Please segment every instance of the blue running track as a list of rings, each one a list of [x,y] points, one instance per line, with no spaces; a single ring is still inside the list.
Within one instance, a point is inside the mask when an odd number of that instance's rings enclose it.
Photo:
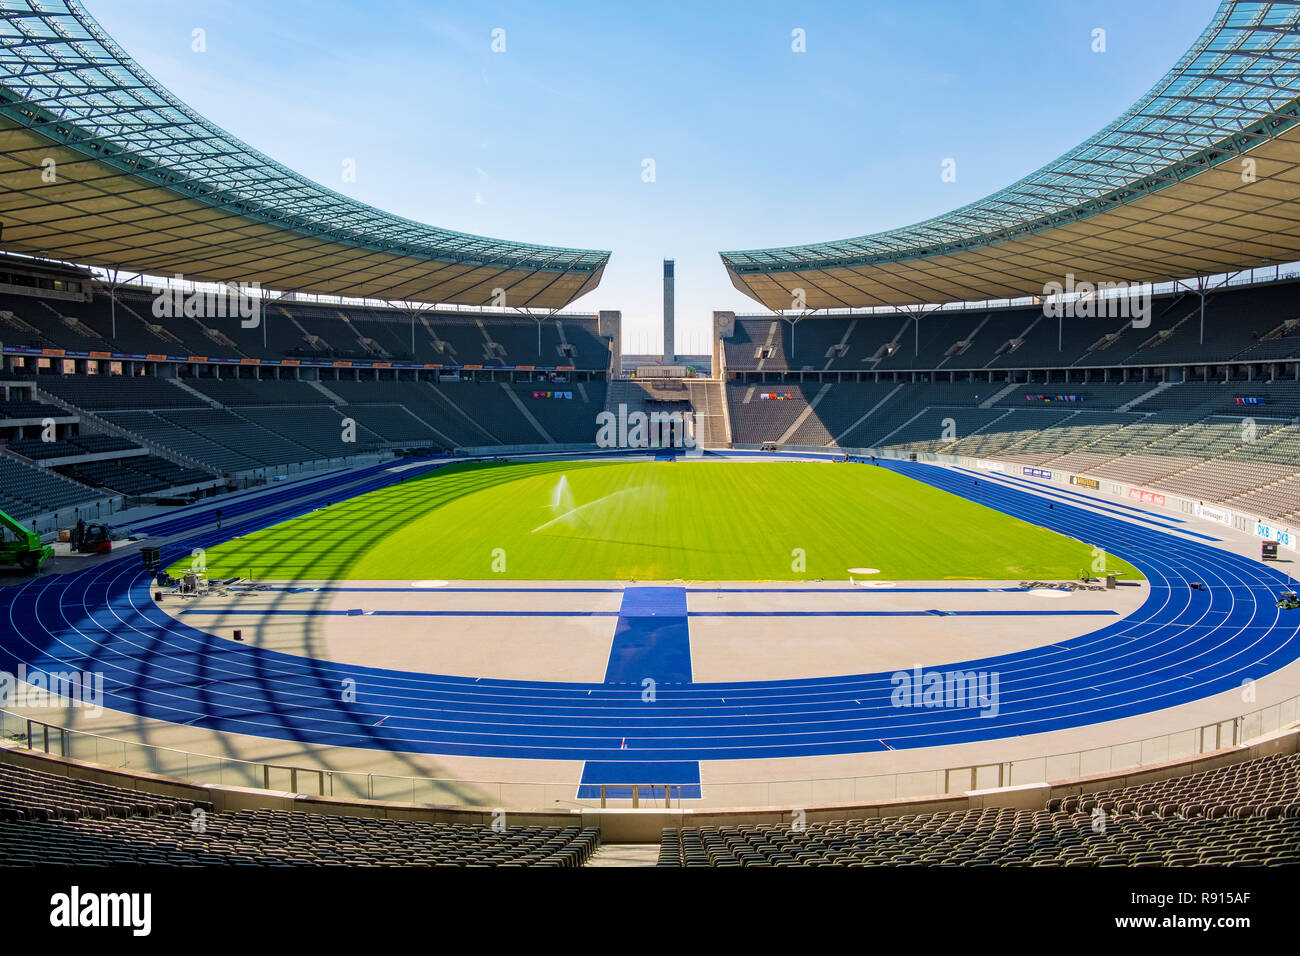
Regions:
[[[0,590],[0,670],[99,670],[105,674],[106,707],[133,715],[303,743],[427,753],[591,761],[589,785],[620,781],[606,765],[835,754],[963,743],[1069,728],[1151,712],[1237,688],[1244,680],[1262,677],[1300,657],[1300,613],[1279,611],[1273,602],[1286,579],[1278,570],[1177,533],[1056,500],[1051,510],[1045,498],[1013,485],[924,464],[886,461],[882,466],[957,495],[1103,548],[1139,567],[1148,578],[1148,597],[1137,611],[1069,641],[947,667],[1000,674],[1000,703],[995,717],[973,709],[892,707],[889,673],[759,682],[690,683],[689,656],[682,662],[671,634],[654,655],[656,666],[667,665],[653,702],[643,702],[641,685],[476,679],[351,666],[260,649],[210,635],[175,619],[154,605],[138,555]],[[256,501],[226,507],[220,533],[196,514],[195,534],[163,548],[166,561],[305,512],[339,495],[338,487],[265,514],[252,514]],[[610,659],[610,674],[642,677],[631,640]],[[355,495],[393,482],[403,476],[378,471],[347,492]],[[357,680],[357,702],[343,703],[339,690],[346,679]]]

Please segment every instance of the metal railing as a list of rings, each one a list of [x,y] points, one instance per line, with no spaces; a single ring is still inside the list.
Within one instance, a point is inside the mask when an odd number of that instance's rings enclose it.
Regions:
[[[731,808],[785,806],[808,808],[825,805],[905,800],[964,793],[973,790],[1062,781],[1135,771],[1147,766],[1190,759],[1239,745],[1300,723],[1300,695],[1237,716],[1168,733],[1095,748],[1018,759],[925,770],[855,776],[736,782],[663,781],[600,786],[599,797],[579,799],[579,782],[531,782],[409,776],[351,771],[205,755],[84,732],[0,709],[0,743],[129,771],[158,774],[201,785],[223,785],[344,798],[445,806],[528,809],[651,805]],[[701,797],[683,796],[683,789],[698,789]]]

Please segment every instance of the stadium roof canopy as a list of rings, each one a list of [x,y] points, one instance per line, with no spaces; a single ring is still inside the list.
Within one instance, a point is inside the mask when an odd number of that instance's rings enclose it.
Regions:
[[[803,289],[807,309],[938,303],[1042,295],[1046,282],[1063,282],[1071,272],[1081,281],[1169,281],[1300,260],[1300,3],[1295,0],[1225,0],[1195,44],[1147,94],[1110,125],[1048,165],[989,197],[913,226],[848,240],[793,247],[720,253],[735,287],[775,310],[797,310],[795,289]]]
[[[325,188],[271,160],[188,108],[137,65],[75,0],[0,0],[0,247],[87,265],[204,281],[259,282],[264,288],[387,299],[480,305],[495,304],[493,289],[504,288],[507,307],[560,308],[597,286],[610,253],[500,241],[436,228],[383,212]]]

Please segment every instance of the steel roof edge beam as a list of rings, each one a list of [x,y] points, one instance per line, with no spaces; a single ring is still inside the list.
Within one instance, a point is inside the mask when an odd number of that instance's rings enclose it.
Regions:
[[[92,159],[218,209],[307,236],[370,251],[450,263],[499,268],[527,268],[540,271],[594,272],[604,265],[610,255],[608,251],[535,246],[473,236],[467,238],[501,247],[504,251],[495,255],[477,255],[456,252],[432,239],[423,243],[368,238],[351,230],[330,229],[305,218],[267,209],[246,199],[229,197],[225,191],[177,171],[151,162],[113,144],[109,138],[87,133],[74,124],[50,115],[37,118],[32,111],[47,112],[27,102],[0,102],[0,113],[46,138]],[[458,238],[465,234],[449,234]]]
[[[1188,179],[1243,155],[1259,143],[1270,140],[1300,122],[1300,96],[1282,109],[1263,118],[1248,129],[1237,132],[1164,169],[1081,204],[1014,226],[953,240],[895,250],[834,257],[814,257],[805,253],[833,245],[851,245],[855,240],[806,246],[719,252],[724,263],[738,274],[756,274],[867,266],[929,258],[970,250],[1010,239],[1019,238],[1099,214]],[[960,208],[947,216],[961,214]],[[919,229],[920,223],[905,230]]]

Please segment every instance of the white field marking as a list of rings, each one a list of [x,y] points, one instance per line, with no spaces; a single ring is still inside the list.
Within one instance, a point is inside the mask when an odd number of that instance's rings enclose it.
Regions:
[[[449,581],[441,580],[418,580],[410,582],[409,587],[416,588],[442,588],[448,586]]]
[[[885,581],[880,582],[864,581],[854,582],[858,587],[872,589],[887,589],[896,587],[896,583]]]
[[[851,568],[847,569],[849,574],[872,575],[881,573],[879,569],[860,567],[858,568]]]
[[[1053,599],[1064,599],[1070,597],[1072,592],[1061,589],[1047,588],[1036,588],[1026,592],[1028,595],[1040,598]]]

